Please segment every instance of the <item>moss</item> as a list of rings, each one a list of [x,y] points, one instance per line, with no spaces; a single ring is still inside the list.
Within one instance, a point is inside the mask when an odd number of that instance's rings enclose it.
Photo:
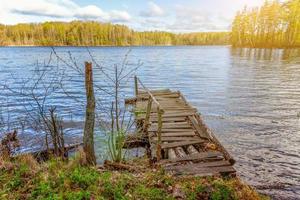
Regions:
[[[31,199],[36,200],[43,199],[60,200],[95,199],[99,200],[106,199],[118,199],[122,200],[137,199],[175,199],[174,194],[174,190],[179,190],[184,199],[192,200],[197,199],[226,200],[245,199],[249,200],[268,199],[258,194],[250,187],[244,184],[238,178],[224,179],[216,177],[196,178],[198,177],[186,178],[178,178],[174,177],[160,169],[151,169],[145,164],[144,170],[136,173],[123,172],[119,171],[109,171],[101,172],[93,167],[84,167],[78,164],[74,164],[72,160],[68,162],[57,160],[53,160],[40,164],[35,163],[30,157],[25,159],[17,159],[0,164],[0,199]],[[135,162],[140,168],[143,161]]]

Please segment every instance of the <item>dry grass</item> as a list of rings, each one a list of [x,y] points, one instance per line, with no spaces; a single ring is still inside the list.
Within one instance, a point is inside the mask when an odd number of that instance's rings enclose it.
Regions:
[[[24,164],[28,166],[31,171],[36,172],[40,170],[40,165],[34,157],[30,154],[25,154],[21,156],[20,156],[17,158],[19,162]]]

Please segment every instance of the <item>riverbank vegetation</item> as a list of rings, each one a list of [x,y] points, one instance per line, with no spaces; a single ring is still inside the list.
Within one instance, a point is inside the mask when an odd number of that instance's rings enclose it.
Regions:
[[[219,177],[208,177],[204,178],[194,177],[186,178],[174,177],[166,173],[161,168],[151,168],[147,165],[148,161],[144,159],[133,160],[128,163],[134,165],[136,170],[131,172],[127,171],[118,171],[108,170],[99,166],[85,166],[83,162],[84,158],[82,154],[78,154],[67,162],[60,159],[52,159],[43,163],[39,163],[29,155],[25,155],[10,159],[6,159],[0,156],[0,199],[67,199],[71,200],[90,199],[169,199],[209,199],[218,200],[245,199],[249,200],[268,199],[267,197],[259,195],[250,187],[244,184],[238,178],[229,178],[223,179]]]
[[[272,1],[265,1],[264,5],[260,8],[256,8],[248,9],[246,8],[237,14],[234,20],[232,25],[231,42],[233,46],[238,47],[258,47],[279,48],[283,48],[300,47],[300,0],[291,0],[286,2]]]

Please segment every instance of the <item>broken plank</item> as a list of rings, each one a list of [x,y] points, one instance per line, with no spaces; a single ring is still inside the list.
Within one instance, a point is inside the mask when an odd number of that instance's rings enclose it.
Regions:
[[[203,138],[207,138],[207,135],[204,134],[200,126],[197,121],[194,117],[195,116],[188,116],[188,117],[191,122],[193,126],[196,130],[198,132],[199,136]]]
[[[191,125],[186,121],[184,122],[167,122],[163,124],[167,126],[178,125]],[[152,125],[157,125],[157,123],[152,123]]]
[[[205,162],[197,163],[182,165],[174,165],[165,167],[165,169],[171,170],[180,169],[195,168],[212,167],[228,166],[232,166],[231,165],[228,161],[224,160],[220,160],[222,161],[215,161]]]
[[[195,144],[200,144],[204,142],[204,140],[198,139],[199,140],[191,141],[175,142],[164,144],[163,143],[161,148],[164,149],[172,148],[177,147],[190,145]]]
[[[171,125],[163,124],[162,130],[167,129],[191,129],[191,126],[187,125],[183,125],[181,124],[175,125],[177,124]],[[148,130],[151,131],[156,131],[158,127],[157,125],[151,125]]]
[[[224,159],[223,158],[223,154],[220,152],[208,151],[206,152],[202,152],[197,154],[189,155],[186,157],[179,158],[173,159],[168,159],[162,160],[161,159],[160,164],[174,163],[178,162],[195,161],[200,161],[209,159],[214,158]]]
[[[190,128],[184,129],[174,128],[176,129],[167,128],[163,128],[162,131],[162,133],[171,132],[193,132],[194,130]],[[158,130],[150,130],[150,129],[147,131],[151,132],[155,132]]]
[[[178,137],[166,136],[162,136],[161,139],[163,142],[166,141],[170,142],[173,141],[197,141],[200,139],[197,137]],[[157,137],[152,137],[151,140],[156,142],[157,141]]]
[[[162,117],[164,118],[171,117],[185,117],[190,116],[195,114],[197,112],[190,111],[192,112],[180,112],[176,111],[178,112],[168,112],[164,113]],[[150,120],[154,118],[155,119],[157,119],[157,114],[155,113],[151,113],[150,118]],[[143,119],[146,117],[144,116],[146,115],[142,114],[138,116],[137,119]]]
[[[191,167],[188,165],[184,165],[187,167],[181,166],[175,169],[165,169],[171,171],[177,175],[193,175],[206,176],[211,175],[229,173],[227,174],[234,173],[237,171],[231,166],[225,166],[207,167]],[[180,168],[181,167],[183,168]]]
[[[166,123],[169,122],[181,122],[186,121],[186,118],[184,117],[173,117],[171,118],[162,118],[162,121]],[[158,121],[158,119],[151,119],[149,120],[153,123],[157,123]]]
[[[175,137],[190,136],[196,136],[196,134],[192,131],[190,132],[164,132],[166,133],[162,132],[162,136]]]

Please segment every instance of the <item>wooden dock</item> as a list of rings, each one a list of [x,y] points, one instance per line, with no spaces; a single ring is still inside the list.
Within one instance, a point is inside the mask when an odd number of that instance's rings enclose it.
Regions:
[[[224,175],[229,174],[235,174],[235,169],[232,167],[235,161],[210,130],[205,124],[197,110],[187,102],[184,96],[178,91],[172,91],[168,89],[162,90],[150,90],[135,76],[135,97],[126,100],[126,104],[132,104],[135,115],[136,124],[139,131],[146,139],[149,145],[151,159],[155,160],[156,164],[160,165],[166,170],[178,175],[193,175],[204,176],[218,174]]]

